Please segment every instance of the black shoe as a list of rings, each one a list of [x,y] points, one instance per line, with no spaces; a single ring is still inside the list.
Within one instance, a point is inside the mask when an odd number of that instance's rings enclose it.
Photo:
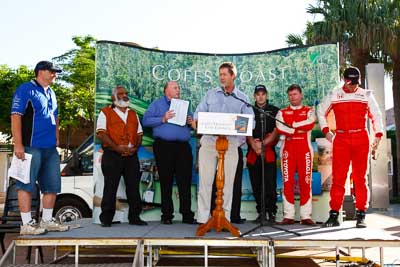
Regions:
[[[130,223],[128,224],[132,225],[136,225],[143,226],[148,225],[147,222],[144,221],[139,218],[137,218],[128,222]]]
[[[253,221],[253,223],[258,224],[260,224],[262,219],[262,215],[260,213],[257,218]]]
[[[111,227],[111,223],[106,223],[102,222],[101,225],[101,227]]]
[[[268,222],[272,224],[274,224],[276,221],[276,215],[273,213],[268,213]]]
[[[330,211],[330,215],[328,219],[322,226],[323,227],[335,227],[340,226],[340,224],[338,220],[339,212],[332,210]]]
[[[172,219],[162,219],[161,222],[162,224],[171,225],[172,223]]]
[[[187,224],[197,224],[197,223],[196,219],[192,218],[190,219],[184,219],[183,218],[182,223]],[[172,225],[172,220],[171,223]]]
[[[233,218],[235,219],[231,219],[231,223],[240,224],[244,224],[246,221],[246,219],[244,218]]]
[[[356,211],[356,220],[357,220],[356,224],[356,228],[366,228],[367,226],[365,222],[365,211]]]

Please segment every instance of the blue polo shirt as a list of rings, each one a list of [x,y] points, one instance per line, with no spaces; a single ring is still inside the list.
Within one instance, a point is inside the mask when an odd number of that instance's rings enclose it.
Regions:
[[[190,133],[191,129],[188,125],[180,126],[175,124],[167,123],[163,123],[162,119],[165,113],[169,110],[171,102],[165,95],[150,104],[143,117],[142,122],[143,127],[149,127],[153,128],[153,138],[158,138],[167,141],[188,141],[190,138]]]
[[[51,148],[56,146],[56,121],[58,117],[58,107],[55,92],[49,87],[46,92],[43,87],[35,80],[33,80],[24,83],[18,87],[13,96],[11,111],[11,114],[17,114],[22,116],[22,142],[24,146],[39,148]]]

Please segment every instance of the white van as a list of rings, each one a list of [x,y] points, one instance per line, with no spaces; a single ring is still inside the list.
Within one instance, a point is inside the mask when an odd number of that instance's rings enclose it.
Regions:
[[[91,135],[76,149],[72,155],[61,163],[61,191],[57,196],[54,211],[54,216],[62,222],[66,222],[85,217],[92,217],[93,199],[94,191],[93,168],[93,152],[94,144],[93,135]]]

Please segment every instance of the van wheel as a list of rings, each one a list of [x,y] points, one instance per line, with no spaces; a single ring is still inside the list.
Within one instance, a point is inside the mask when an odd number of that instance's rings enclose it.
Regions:
[[[74,198],[62,198],[57,200],[54,208],[54,212],[53,213],[55,218],[61,222],[68,222],[77,220],[86,217],[90,217],[91,213],[89,209],[86,205],[86,204],[81,201]]]

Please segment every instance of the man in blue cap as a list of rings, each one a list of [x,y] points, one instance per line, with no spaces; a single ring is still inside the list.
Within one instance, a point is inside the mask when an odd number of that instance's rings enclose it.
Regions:
[[[52,215],[57,193],[61,192],[60,159],[56,148],[59,141],[58,116],[58,107],[55,93],[49,86],[55,82],[57,76],[62,70],[51,62],[47,61],[40,61],[34,69],[35,75],[34,79],[19,86],[13,96],[11,112],[11,122],[14,145],[14,155],[19,159],[25,160],[25,152],[32,155],[30,174],[30,183],[24,183],[17,180],[18,200],[23,224],[20,231],[20,235],[32,235],[43,234],[49,231],[64,231],[68,230],[68,226],[62,225],[55,220]],[[41,221],[39,225],[31,216],[31,193],[34,189],[36,183],[39,183],[41,192],[43,193],[43,211]]]

